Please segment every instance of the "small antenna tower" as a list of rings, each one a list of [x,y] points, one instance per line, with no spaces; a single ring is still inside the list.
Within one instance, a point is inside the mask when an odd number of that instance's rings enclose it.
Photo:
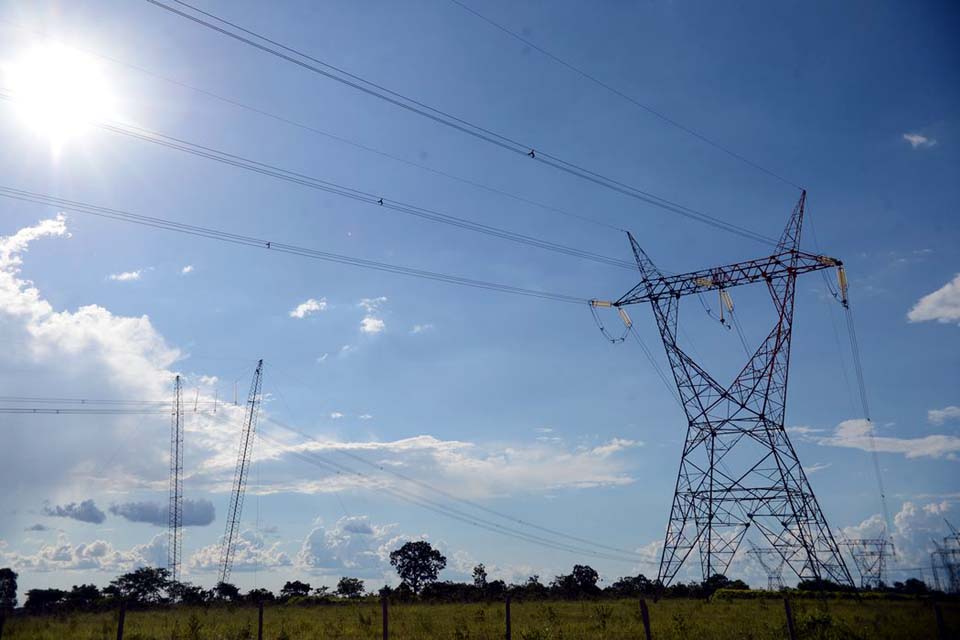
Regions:
[[[180,580],[181,576],[180,568],[182,556],[182,535],[183,489],[182,482],[184,441],[183,436],[183,416],[181,376],[177,375],[174,382],[174,400],[172,410],[170,446],[170,466],[168,520],[168,555],[167,566],[171,580],[176,582]]]
[[[252,452],[261,401],[263,359],[258,362],[251,385],[246,407],[232,490],[219,566],[219,582],[225,583],[229,580],[236,543],[239,532],[245,489],[247,481],[249,463]]]

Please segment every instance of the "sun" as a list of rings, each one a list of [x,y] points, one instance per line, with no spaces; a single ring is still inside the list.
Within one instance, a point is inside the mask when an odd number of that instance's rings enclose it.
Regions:
[[[111,119],[114,115],[114,99],[105,75],[96,60],[77,51],[59,44],[42,44],[25,51],[16,60],[3,65],[3,89],[8,94],[24,122],[34,131],[48,138],[56,148],[70,139],[79,136],[95,122]]]

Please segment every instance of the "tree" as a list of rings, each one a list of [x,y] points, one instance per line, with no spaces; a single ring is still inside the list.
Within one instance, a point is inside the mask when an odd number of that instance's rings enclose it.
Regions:
[[[188,605],[198,605],[203,603],[210,599],[210,592],[205,591],[202,587],[184,582],[171,582],[167,590],[168,594],[173,601]]]
[[[62,590],[53,588],[54,589],[31,589],[26,592],[27,599],[24,605],[25,609],[30,612],[43,612],[52,610],[62,603],[68,592]]]
[[[407,585],[417,596],[425,585],[437,580],[439,573],[446,565],[446,558],[426,541],[406,542],[402,547],[390,553],[390,562],[395,568],[403,584]]]
[[[273,602],[275,598],[274,594],[266,588],[257,588],[249,591],[244,598],[248,602],[254,603],[265,602]]]
[[[11,610],[15,608],[17,599],[17,582],[18,574],[9,568],[2,568],[0,571],[0,612]]]
[[[143,567],[122,575],[111,582],[111,586],[115,587],[116,591],[120,596],[133,602],[143,604],[160,602],[163,598],[163,594],[170,585],[170,575],[168,570],[164,568]]]
[[[598,573],[591,567],[587,565],[575,565],[571,574],[556,576],[551,586],[557,593],[563,597],[573,598],[583,595],[595,595],[600,592],[596,585],[599,579]]]
[[[68,606],[74,609],[87,609],[96,604],[101,597],[101,592],[94,584],[83,584],[78,586],[74,585],[69,593],[67,593],[65,599]]]
[[[280,592],[280,597],[283,599],[289,599],[295,597],[305,597],[309,595],[312,587],[307,583],[296,580],[294,581],[287,581],[282,588]]]
[[[357,598],[363,595],[365,589],[363,581],[356,578],[342,577],[338,583],[336,592],[338,596],[348,598]]]
[[[481,563],[474,567],[473,572],[473,581],[476,588],[482,592],[486,590],[487,584],[487,573],[484,564]]]
[[[213,594],[217,599],[222,600],[236,601],[240,600],[240,591],[238,587],[232,584],[224,582],[220,582],[213,588]]]

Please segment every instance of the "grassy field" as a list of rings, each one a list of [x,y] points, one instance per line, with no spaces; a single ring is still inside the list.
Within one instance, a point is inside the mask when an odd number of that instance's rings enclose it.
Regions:
[[[938,638],[934,612],[929,601],[838,601],[794,600],[792,604],[799,639],[879,639]],[[788,637],[782,600],[704,601],[671,599],[649,604],[654,639],[780,639]],[[594,638],[607,639],[644,638],[637,601],[590,602],[513,602],[512,607],[513,638],[527,640]],[[127,612],[124,640],[239,640],[256,638],[257,608],[225,606]],[[264,637],[271,640],[372,639],[381,637],[380,604],[372,599],[356,603],[325,606],[266,606],[264,617]],[[505,618],[503,603],[482,604],[395,605],[390,608],[390,637],[400,640],[431,638],[498,640],[504,638]],[[116,612],[8,618],[2,640],[115,640],[117,616]],[[960,603],[941,604],[949,637],[960,637]]]

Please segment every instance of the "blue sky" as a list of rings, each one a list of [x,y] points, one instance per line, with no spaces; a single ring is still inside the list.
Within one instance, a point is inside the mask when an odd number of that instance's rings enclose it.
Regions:
[[[8,395],[133,399],[169,397],[172,372],[185,374],[189,397],[244,396],[256,359],[265,358],[265,415],[313,435],[341,463],[343,448],[518,518],[655,559],[669,511],[685,420],[636,344],[610,345],[601,338],[586,307],[470,289],[226,245],[77,214],[5,199],[0,203],[3,277],[0,323],[12,353],[0,367],[2,386]],[[943,516],[957,520],[958,384],[958,149],[957,10],[947,3],[744,3],[736,9],[688,2],[469,3],[472,7],[660,112],[808,189],[808,210],[821,250],[846,262],[882,470],[904,568],[926,565],[926,540],[944,535]],[[603,90],[450,3],[204,2],[200,6],[406,95],[584,166],[768,236],[780,233],[799,192]],[[682,218],[509,153],[263,54],[144,3],[0,2],[0,58],[7,64],[47,36],[426,166],[633,232],[665,270],[682,271],[763,255],[764,246]],[[439,225],[95,129],[67,139],[57,151],[5,102],[0,113],[2,185],[369,259],[584,297],[614,298],[635,284],[635,273]],[[5,416],[0,560],[19,569],[24,587],[105,581],[126,567],[163,557],[163,528],[115,515],[131,503],[166,501],[167,417]],[[606,578],[657,570],[655,565],[601,559],[520,543],[396,500],[381,490],[329,475],[289,454],[303,440],[267,421],[244,513],[245,554],[233,578],[244,588],[300,577],[316,584],[358,574],[375,587],[389,578],[381,554],[405,538],[426,536],[447,552],[452,580],[480,561],[505,578],[548,577],[586,560]],[[125,122],[391,198],[622,259],[631,259],[624,234],[495,194],[230,105],[125,66],[97,59]],[[857,402],[841,310],[815,275],[799,284],[787,424],[832,527],[857,532],[876,528],[880,502]],[[223,530],[239,417],[227,407],[224,420],[191,415],[187,433],[187,498],[213,504],[213,521],[186,529],[187,580],[211,585],[210,557]],[[691,303],[681,317],[696,357],[727,376],[743,361],[740,342]],[[747,291],[734,294],[748,337],[758,340],[768,321],[762,297]],[[88,499],[105,515],[100,523],[48,514]],[[666,366],[648,309],[633,308],[638,331]],[[407,487],[394,476],[374,471],[369,481]],[[738,570],[759,583],[747,561]]]

